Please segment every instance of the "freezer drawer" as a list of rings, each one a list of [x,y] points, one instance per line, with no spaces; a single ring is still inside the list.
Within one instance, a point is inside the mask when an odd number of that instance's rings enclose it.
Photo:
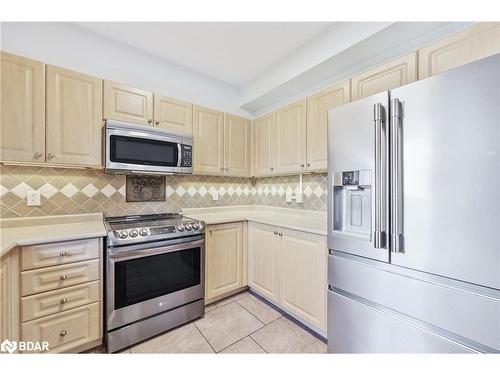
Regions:
[[[486,351],[500,351],[500,292],[418,272],[391,265],[382,264],[357,257],[350,257],[329,255],[329,284],[338,290],[360,297],[374,303],[388,308],[458,336],[457,341],[465,342],[469,340],[475,343],[474,347],[487,346]]]
[[[409,323],[369,306],[334,292],[329,292],[328,299],[329,314],[328,327],[328,353],[475,353],[471,349],[422,329]]]

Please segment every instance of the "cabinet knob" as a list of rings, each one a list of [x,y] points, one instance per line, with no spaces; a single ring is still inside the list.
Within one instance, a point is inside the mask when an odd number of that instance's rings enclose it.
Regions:
[[[61,256],[66,256],[68,254],[67,251],[63,250],[65,251],[62,251],[58,254]]]
[[[312,165],[309,163],[307,163],[307,167],[310,167]]]
[[[67,298],[63,298],[60,300],[60,304],[64,305],[65,304],[68,302]]]
[[[43,155],[39,152],[37,152],[34,154],[34,158],[37,159],[41,157]]]
[[[67,279],[67,275],[63,274],[61,275],[60,276],[60,280],[66,280]]]
[[[55,155],[52,153],[48,153],[47,157],[48,157],[49,160],[51,160]]]
[[[155,123],[155,125],[159,125],[159,120],[156,120]]]
[[[211,229],[209,229],[209,233],[212,234],[213,232],[213,230]]]
[[[62,337],[66,336],[67,332],[66,330],[62,330],[60,333],[61,338]]]
[[[272,167],[269,169],[272,171],[275,169]]]
[[[283,233],[282,234],[281,232],[277,234],[281,237],[283,236]]]
[[[303,168],[304,166],[305,168],[305,164],[303,163],[299,165]]]
[[[279,233],[276,231],[274,231],[274,235],[277,235]]]
[[[149,119],[147,120],[149,124],[151,124],[153,120],[151,119]]]

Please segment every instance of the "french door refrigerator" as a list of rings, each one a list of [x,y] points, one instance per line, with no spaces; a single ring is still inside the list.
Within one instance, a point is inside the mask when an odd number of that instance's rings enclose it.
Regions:
[[[393,90],[385,92],[330,110],[328,114],[329,191],[328,234],[329,253],[328,268],[328,350],[332,353],[386,352],[464,353],[469,352],[500,352],[500,54]]]

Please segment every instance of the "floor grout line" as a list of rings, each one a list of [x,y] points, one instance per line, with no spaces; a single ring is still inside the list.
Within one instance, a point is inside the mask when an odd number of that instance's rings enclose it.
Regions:
[[[269,352],[265,349],[253,338],[249,335],[247,336],[253,341],[267,354],[269,354]]]
[[[207,343],[211,348],[214,352],[216,355],[217,353],[217,352],[210,343],[209,341],[197,326],[194,321],[193,324]]]

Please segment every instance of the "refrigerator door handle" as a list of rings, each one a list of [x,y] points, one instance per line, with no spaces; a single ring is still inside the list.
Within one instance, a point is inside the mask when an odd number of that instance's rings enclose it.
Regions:
[[[390,145],[391,190],[391,218],[390,222],[391,232],[390,248],[392,253],[404,253],[403,218],[402,211],[403,207],[402,198],[402,150],[401,145],[402,141],[400,132],[402,125],[402,104],[396,97],[391,104],[391,140]]]
[[[383,170],[383,160],[382,155],[383,151],[383,144],[388,142],[383,142],[382,129],[386,117],[384,105],[378,103],[374,105],[375,150],[375,201],[375,210],[374,233],[374,248],[379,249],[386,248],[386,233],[383,227],[385,211],[383,206],[385,200],[384,198],[386,187]]]

